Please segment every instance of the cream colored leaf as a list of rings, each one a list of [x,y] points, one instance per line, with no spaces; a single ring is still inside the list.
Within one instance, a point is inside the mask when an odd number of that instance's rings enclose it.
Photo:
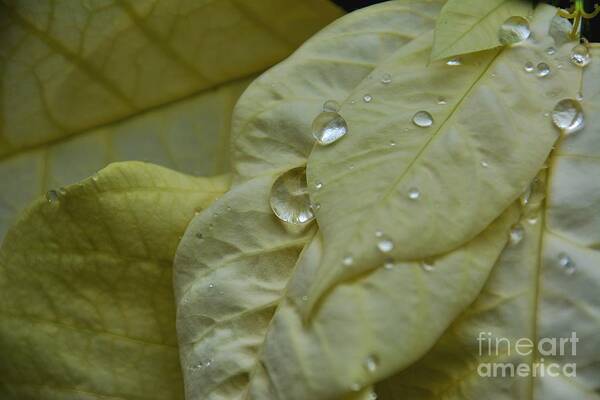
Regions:
[[[0,399],[184,399],[176,335],[171,269],[176,246],[190,219],[228,189],[228,178],[195,178],[148,164],[131,162],[111,165],[93,177],[35,202],[8,233],[0,253]]]
[[[232,126],[234,171],[239,182],[261,174],[280,172],[305,163],[314,143],[311,133],[312,120],[327,100],[345,101],[358,84],[367,78],[374,68],[397,50],[434,27],[436,17],[445,0],[431,0],[415,2],[411,0],[396,0],[357,11],[335,22],[309,40],[287,60],[274,67],[253,82],[237,103]]]
[[[514,16],[526,16],[532,12],[532,6],[530,1],[522,0],[448,0],[441,12],[437,22],[433,48],[431,54],[431,60],[437,60],[449,57],[493,48],[501,45],[498,36],[499,27],[508,18]]]
[[[372,75],[376,78],[359,84],[348,98],[358,101],[345,101],[340,112],[349,125],[349,134],[333,146],[316,146],[308,160],[307,173],[312,200],[320,204],[317,217],[325,242],[324,260],[310,291],[304,314],[335,284],[352,279],[378,267],[387,256],[399,260],[419,260],[445,253],[468,242],[500,215],[521,193],[541,168],[559,134],[547,116],[560,98],[576,96],[577,89],[572,84],[578,68],[570,64],[559,69],[557,60],[546,53],[545,41],[531,42],[500,52],[496,50],[464,56],[460,67],[437,63],[426,67],[431,39],[423,36],[381,63]],[[555,11],[551,6],[539,6],[533,26],[537,38],[543,36]],[[547,63],[552,66],[552,76],[543,78],[525,72],[523,66],[529,60]],[[429,112],[434,120],[432,126],[425,128],[413,124],[413,115],[422,110]],[[556,57],[566,58],[571,47],[563,46]],[[391,82],[385,85],[380,80],[384,74],[391,74]],[[360,100],[366,92],[374,98],[369,103]],[[343,258],[354,257],[352,265],[344,265]],[[382,251],[381,244],[394,247]],[[437,103],[440,96],[446,104]],[[318,181],[323,188],[315,188]]]
[[[600,171],[600,47],[592,45],[593,62],[582,72],[583,78],[571,84],[581,83],[586,124],[584,130],[561,141],[549,159],[549,169],[541,175],[542,181],[536,184],[530,204],[525,208],[520,224],[524,232],[522,241],[507,247],[493,271],[480,297],[447,331],[430,353],[416,364],[379,384],[377,390],[380,400],[416,399],[455,399],[474,398],[552,400],[567,399],[600,400],[600,303],[597,295],[600,291],[600,186],[596,178]],[[505,363],[516,369],[521,363],[531,370],[538,367],[536,378],[530,372],[521,377],[514,375],[491,377],[485,376],[487,372],[498,371],[493,364],[487,369],[488,363]],[[545,338],[557,341],[556,354],[543,354],[537,346]],[[532,353],[527,355],[528,347],[520,347],[520,355],[515,346],[519,339],[533,343]],[[574,331],[579,342],[565,341],[564,352],[560,354],[560,339],[571,339]],[[478,338],[482,332],[485,340],[480,351]],[[551,351],[550,343],[544,343],[542,351]],[[575,364],[575,376],[571,376],[573,369],[567,364]],[[502,340],[497,348],[496,339]],[[509,354],[506,338],[510,344]]]
[[[34,2],[15,0],[0,3],[0,181],[3,189],[0,195],[0,240],[17,213],[29,202],[47,190],[73,183],[90,175],[110,162],[135,159],[150,161],[191,174],[211,175],[229,171],[229,124],[232,107],[252,76],[284,58],[314,32],[342,13],[327,0],[264,0],[256,1],[224,0],[170,0],[116,1],[93,0]]]

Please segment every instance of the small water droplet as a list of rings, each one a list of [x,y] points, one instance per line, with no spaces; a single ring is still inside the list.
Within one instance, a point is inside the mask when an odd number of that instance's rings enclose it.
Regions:
[[[552,46],[546,49],[546,53],[549,55],[554,55],[556,52],[556,48]]]
[[[440,105],[446,105],[447,103],[447,102],[446,98],[440,96],[439,98],[438,96],[437,103]]]
[[[316,181],[315,184],[315,188],[318,190],[320,190],[323,186],[322,182],[318,181]]]
[[[480,163],[480,164],[483,168],[487,168],[489,167],[489,163],[487,161],[483,160]]]
[[[366,93],[363,97],[363,101],[366,103],[370,103],[372,101],[373,97],[371,95],[367,94]]]
[[[432,116],[429,112],[425,111],[419,111],[413,116],[412,121],[416,126],[422,127],[424,128],[432,126],[433,122],[433,118]]]
[[[501,44],[506,45],[510,45],[518,43],[527,39],[531,36],[531,32],[528,21],[526,18],[519,16],[514,16],[507,19],[501,26],[498,33],[498,38]]]
[[[388,253],[393,250],[394,246],[394,243],[388,238],[383,238],[377,242],[377,247],[382,253]]]
[[[382,75],[381,81],[383,84],[387,84],[391,83],[392,79],[390,74],[388,73],[386,73]]]
[[[462,65],[462,62],[460,58],[456,57],[457,58],[453,58],[447,61],[446,64],[449,66],[458,66]]]
[[[550,113],[548,112],[546,112],[542,115],[545,117],[549,117],[550,115]]]
[[[571,257],[565,253],[563,252],[562,252],[558,254],[558,260],[560,267],[564,269],[566,273],[570,275],[574,273],[575,271],[575,264]]]
[[[517,224],[511,228],[510,235],[510,241],[512,245],[516,245],[521,242],[524,236],[524,229],[522,225],[521,224]]]
[[[393,269],[395,264],[393,259],[386,259],[384,262],[384,267],[386,270],[390,270]]]
[[[580,67],[584,67],[588,65],[591,59],[589,51],[587,46],[583,44],[577,44],[571,51],[569,60],[573,64]]]
[[[314,120],[312,124],[312,133],[314,138],[322,145],[328,145],[338,140],[347,134],[348,130],[347,124],[344,118],[336,112],[327,112],[323,111]]]
[[[408,194],[409,199],[413,200],[417,200],[420,198],[421,194],[419,189],[415,187],[409,189]]]
[[[370,373],[374,373],[378,367],[379,365],[379,360],[377,356],[375,355],[370,355],[365,359],[364,364],[364,368]]]
[[[434,270],[434,264],[433,260],[429,259],[425,259],[420,262],[420,265],[423,270],[429,272]]]
[[[59,193],[55,190],[50,190],[46,192],[45,197],[47,201],[47,202],[51,203],[55,202],[59,200]]]
[[[534,215],[527,218],[527,222],[531,225],[536,225],[539,219],[537,215]]]
[[[301,299],[303,299],[301,300],[305,302],[308,301],[308,296],[304,295],[304,297],[303,295]]]
[[[584,117],[581,105],[576,99],[563,99],[557,103],[552,113],[552,120],[554,124],[566,134],[571,134],[581,130],[584,126]]]
[[[304,167],[298,167],[288,171],[277,178],[272,187],[269,201],[272,210],[279,219],[285,222],[293,224],[304,224],[314,219],[314,214],[313,209],[308,192],[305,169]]]
[[[357,392],[361,390],[361,385],[357,383],[353,383],[352,385],[351,383],[350,390],[356,392]]]
[[[340,108],[340,104],[337,101],[333,100],[328,100],[326,101],[325,101],[322,108],[324,112],[338,112]]]
[[[91,178],[93,182],[98,182],[99,178],[97,174],[93,174]]]
[[[317,211],[318,210],[319,210],[321,206],[320,203],[316,202],[315,201],[312,205],[313,210]]]
[[[534,65],[531,61],[527,61],[524,66],[524,70],[529,73],[533,71],[534,69]]]
[[[353,170],[355,168],[354,164],[349,164],[348,168],[351,170]]]
[[[396,146],[396,142],[393,140],[390,141],[390,146],[392,147]]]
[[[383,232],[381,230],[377,230],[375,233],[375,236],[379,238],[383,236]]]
[[[536,74],[538,77],[545,77],[549,75],[551,71],[549,65],[545,63],[542,62],[537,65],[537,69]]]
[[[352,256],[348,255],[344,257],[342,262],[344,266],[350,266],[352,265],[354,261]]]
[[[576,97],[576,100],[581,101],[585,100],[584,99],[583,93],[581,91],[579,92],[578,93]]]
[[[215,287],[215,284],[211,282],[212,283],[209,283],[208,287],[211,288],[211,289]]]
[[[376,393],[372,391],[368,394],[368,399],[366,400],[377,400],[378,398],[378,397],[377,393]]]

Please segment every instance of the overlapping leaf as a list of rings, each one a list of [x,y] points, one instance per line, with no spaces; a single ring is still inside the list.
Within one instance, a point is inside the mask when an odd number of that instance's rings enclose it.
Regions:
[[[0,72],[2,77],[0,107],[0,180],[3,189],[0,195],[0,241],[17,213],[36,197],[48,190],[79,181],[111,162],[136,159],[153,162],[188,173],[206,175],[229,171],[229,123],[233,106],[240,93],[250,81],[247,77],[265,69],[285,57],[310,35],[341,13],[328,1],[263,0],[250,2],[237,0],[131,1],[127,0],[110,2],[95,0],[56,2],[30,2],[18,0],[0,3]]]
[[[171,274],[172,262],[177,244],[191,218],[227,190],[228,178],[195,178],[148,164],[132,162],[112,165],[93,177],[36,202],[9,232],[0,252],[0,395],[3,399],[183,399],[183,392],[177,346]]]

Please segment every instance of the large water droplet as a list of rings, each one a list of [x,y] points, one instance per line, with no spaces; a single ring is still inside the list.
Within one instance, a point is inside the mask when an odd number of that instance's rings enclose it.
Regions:
[[[415,187],[409,189],[408,194],[409,199],[413,200],[417,200],[420,198],[421,194],[419,189]]]
[[[334,100],[327,100],[323,105],[323,111],[328,112],[338,112],[340,108],[340,104],[336,101]]]
[[[501,44],[506,45],[516,44],[529,38],[531,33],[528,20],[526,18],[519,16],[514,16],[507,19],[501,26],[498,33],[498,37]]]
[[[575,264],[571,257],[565,253],[563,252],[562,252],[558,254],[558,260],[560,267],[564,269],[567,274],[573,274],[575,271]]]
[[[55,202],[59,200],[59,193],[55,190],[50,190],[46,192],[45,197],[48,202],[51,203]]]
[[[319,144],[324,145],[330,144],[338,140],[347,134],[348,130],[347,124],[343,117],[337,113],[324,111],[315,118],[312,124],[312,134]]]
[[[537,65],[537,69],[536,73],[538,77],[545,77],[549,75],[551,71],[549,65],[545,63],[542,62]]]
[[[447,61],[446,64],[450,66],[458,66],[462,65],[462,63],[461,59],[457,57],[458,58],[453,58]]]
[[[388,253],[393,250],[394,246],[394,243],[388,238],[383,238],[377,242],[377,247],[382,253]]]
[[[366,103],[370,103],[372,101],[373,97],[371,95],[367,94],[366,93],[363,97],[363,101]]]
[[[391,75],[388,73],[386,73],[382,75],[381,81],[383,84],[387,84],[391,83],[392,79]]]
[[[534,70],[534,66],[532,62],[531,61],[527,61],[524,66],[524,70],[529,73],[533,71]]]
[[[425,111],[419,111],[413,116],[412,121],[416,126],[422,127],[424,128],[432,126],[433,122],[433,118],[432,116],[429,112]]]
[[[576,99],[563,99],[557,103],[552,113],[552,120],[554,124],[566,134],[571,134],[580,130],[584,127],[584,117],[581,105]]]
[[[364,363],[364,367],[367,371],[371,373],[375,372],[378,367],[379,363],[379,358],[375,355],[370,355],[365,359]]]
[[[583,44],[578,44],[571,50],[570,57],[570,61],[575,65],[580,67],[584,67],[589,64],[591,59],[588,47]]]
[[[309,196],[306,180],[305,167],[299,167],[288,171],[277,178],[272,187],[270,197],[270,206],[276,216],[282,221],[293,224],[304,224],[314,219],[314,215]]]
[[[511,228],[510,235],[510,241],[512,245],[516,245],[521,242],[524,236],[524,229],[522,225],[521,224],[517,224]]]

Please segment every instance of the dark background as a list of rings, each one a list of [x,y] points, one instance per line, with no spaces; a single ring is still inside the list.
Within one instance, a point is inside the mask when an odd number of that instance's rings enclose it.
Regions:
[[[582,35],[587,38],[591,42],[600,42],[600,15],[592,20],[583,20],[582,31]],[[384,1],[386,0],[331,0],[347,11],[351,11]],[[532,0],[532,3],[537,4],[543,2],[563,8],[570,8],[570,0]],[[598,0],[583,0],[586,6],[586,10],[590,12],[594,10],[594,5],[600,3]]]

